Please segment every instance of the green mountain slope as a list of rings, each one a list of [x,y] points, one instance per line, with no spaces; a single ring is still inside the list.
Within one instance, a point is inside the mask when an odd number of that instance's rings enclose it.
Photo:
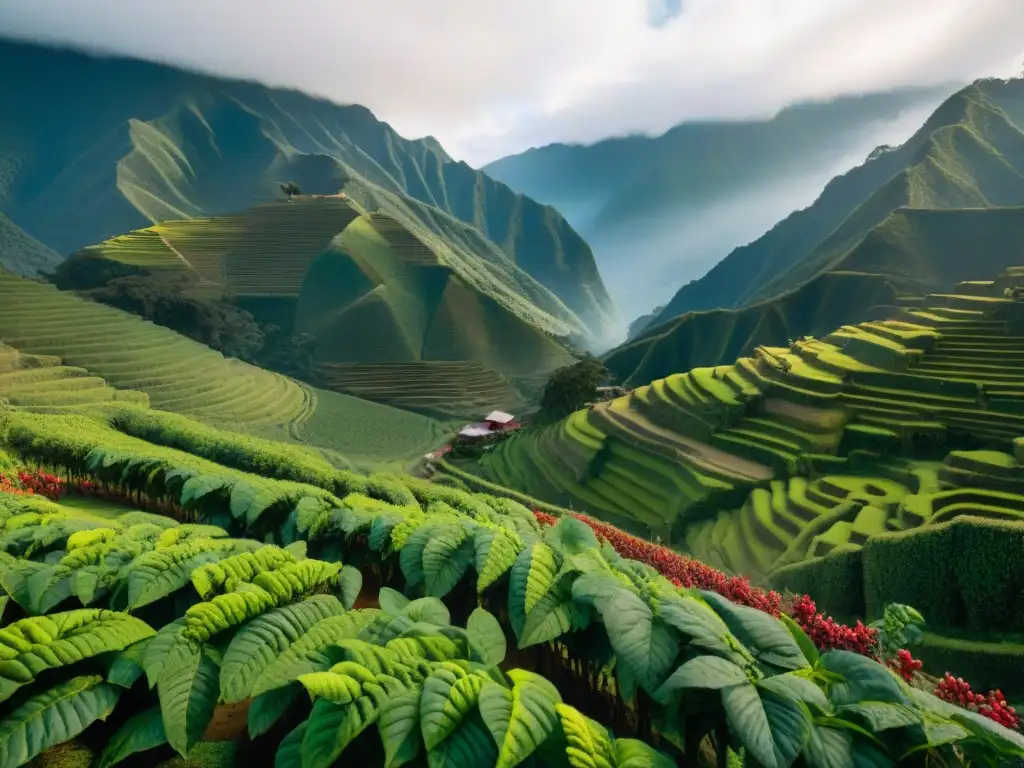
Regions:
[[[61,254],[158,221],[231,212],[275,198],[279,181],[294,180],[307,193],[334,194],[349,181],[370,185],[404,201],[421,225],[445,240],[452,219],[478,231],[447,244],[466,260],[480,258],[510,272],[520,271],[567,308],[564,320],[585,326],[599,338],[612,308],[588,246],[558,213],[451,159],[433,139],[407,140],[360,106],[341,106],[294,92],[209,77],[138,61],[100,58],[24,44],[0,43],[0,64],[9,72],[15,68],[32,71],[32,79],[8,78],[0,85],[0,98],[9,117],[0,128],[0,150],[13,159],[7,195],[0,208],[17,224]],[[438,222],[438,212],[446,214],[444,226]]]
[[[374,195],[395,214],[367,213],[348,196],[308,197],[261,205],[239,214],[168,221],[85,248],[72,257],[86,265],[108,259],[148,270],[152,275],[189,275],[197,291],[208,296],[226,296],[250,310],[258,320],[313,337],[317,372],[324,385],[415,410],[479,418],[481,408],[515,408],[523,403],[515,379],[549,371],[573,360],[557,337],[581,332],[541,309],[538,295],[529,295],[511,275],[482,260],[462,261],[448,239],[435,238],[383,190],[360,187],[357,192]],[[392,370],[393,364],[404,364],[404,376],[380,382],[376,391],[365,386],[368,376]],[[453,220],[447,224],[454,234],[476,231]],[[486,380],[485,396],[471,380]]]
[[[812,206],[788,216],[757,241],[733,251],[703,277],[683,287],[661,313],[659,322],[692,310],[737,307],[775,296],[839,264],[850,250],[898,208],[962,208],[1024,205],[1024,108],[1024,81],[979,81],[957,93],[941,105],[914,136],[898,148],[876,153],[866,163],[831,181]],[[894,262],[885,270],[897,275],[902,267]]]
[[[1012,500],[982,493],[954,500],[920,499],[900,512],[902,497],[968,484],[1023,493],[1024,487],[1010,476],[999,486],[997,469],[970,471],[994,476],[983,482],[968,473],[945,472],[939,485],[939,463],[952,451],[984,449],[1003,453],[1010,464],[1015,443],[1024,430],[1024,268],[1017,267],[994,281],[963,283],[954,291],[906,300],[873,320],[840,327],[784,345],[761,346],[729,365],[677,370],[614,400],[597,403],[557,423],[528,428],[466,468],[491,481],[555,504],[586,510],[649,535],[655,534],[731,570],[764,575],[780,564],[822,555],[837,547],[862,544],[868,535],[920,526],[939,510],[954,504],[936,523],[958,514],[1024,517],[1024,495]]]
[[[278,374],[224,356],[197,342],[133,315],[0,271],[0,374],[0,398],[19,408],[48,413],[67,413],[124,403],[180,413],[221,428],[283,440],[303,442],[327,451],[334,460],[374,466],[408,462],[434,447],[444,438],[441,425],[429,418],[341,394],[315,389]]]
[[[794,105],[767,119],[684,123],[657,137],[634,136],[605,140],[592,145],[548,145],[490,163],[483,170],[519,191],[557,207],[593,246],[603,275],[616,294],[616,300],[631,316],[653,308],[653,301],[670,299],[670,289],[688,274],[700,274],[732,248],[756,236],[795,207],[809,200],[847,155],[863,158],[880,136],[888,136],[908,112],[925,114],[954,88],[905,90]],[[720,209],[721,227],[710,224],[709,213]]]
[[[31,276],[52,271],[63,259],[59,254],[34,238],[15,224],[0,211],[0,266],[23,275]]]
[[[1020,261],[1020,243],[1024,241],[1024,207],[934,210],[899,208],[876,226],[827,271],[780,296],[736,309],[719,309],[690,312],[647,327],[637,337],[607,354],[606,364],[619,380],[638,386],[688,368],[726,364],[738,357],[751,354],[758,345],[782,346],[802,336],[822,334],[835,326],[867,320],[878,308],[897,304],[897,297],[946,290],[980,272],[994,274]]]

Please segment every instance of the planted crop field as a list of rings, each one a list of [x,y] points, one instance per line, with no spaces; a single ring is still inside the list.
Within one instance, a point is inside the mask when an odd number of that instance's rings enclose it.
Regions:
[[[763,348],[733,364],[675,374],[578,413],[538,437],[520,436],[487,454],[475,468],[488,480],[507,483],[530,496],[635,521],[729,570],[766,575],[784,555],[787,562],[820,556],[834,549],[861,545],[871,535],[943,521],[958,514],[1014,515],[1007,499],[972,500],[914,512],[922,502],[910,500],[910,511],[900,512],[902,499],[962,485],[1014,492],[1017,468],[1006,466],[1002,475],[968,469],[951,449],[985,447],[1004,462],[1014,462],[1012,441],[1024,433],[1024,328],[1012,322],[1017,302],[1003,294],[1024,282],[1018,273],[1008,273],[991,282],[967,284],[963,293],[942,294],[906,302],[892,318],[842,327],[818,340],[806,336],[787,347]],[[566,465],[573,467],[568,474],[526,472],[525,467]],[[861,491],[833,482],[864,475]],[[887,488],[884,504],[872,494]],[[909,469],[906,458],[920,459]]]
[[[0,273],[0,340],[23,353],[58,356],[66,366],[86,371],[92,378],[101,377],[112,387],[146,393],[152,407],[187,414],[204,421],[223,424],[239,429],[285,426],[306,416],[311,408],[310,392],[290,379],[223,356],[209,348],[176,333],[119,310],[89,302],[47,286]],[[45,404],[45,394],[35,398],[35,404]],[[25,394],[26,404],[34,398]],[[48,386],[60,388],[62,384],[54,383]]]
[[[478,419],[495,409],[515,413],[525,404],[522,396],[506,377],[482,365],[465,362],[413,362],[415,363],[345,364],[324,365],[319,369],[317,383],[328,389],[407,410],[439,417]]]

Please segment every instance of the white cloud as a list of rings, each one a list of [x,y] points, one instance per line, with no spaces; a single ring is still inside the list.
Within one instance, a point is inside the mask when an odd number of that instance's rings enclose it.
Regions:
[[[3,0],[0,4],[0,35],[44,37],[295,87],[339,101],[365,104],[407,136],[434,135],[456,156],[476,164],[535,145],[558,141],[589,141],[632,131],[659,132],[687,118],[764,115],[796,100],[1019,71],[1024,38],[1024,1],[1004,0],[686,0],[566,0],[374,0],[102,0]]]

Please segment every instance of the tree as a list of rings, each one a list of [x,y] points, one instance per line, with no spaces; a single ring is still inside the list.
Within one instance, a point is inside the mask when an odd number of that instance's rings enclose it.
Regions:
[[[301,194],[301,191],[297,184],[293,182],[286,182],[278,184],[281,191],[287,198],[290,202],[293,196]]]
[[[586,353],[580,360],[575,363],[555,370],[546,384],[541,397],[540,408],[541,417],[545,419],[558,419],[584,407],[598,396],[597,388],[611,376],[600,359]]]

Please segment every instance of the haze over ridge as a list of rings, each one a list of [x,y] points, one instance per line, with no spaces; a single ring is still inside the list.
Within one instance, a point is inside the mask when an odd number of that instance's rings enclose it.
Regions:
[[[142,14],[130,0],[7,0],[0,8],[0,34],[74,44],[194,67],[220,75],[251,77],[271,85],[291,86],[341,102],[365,104],[405,136],[435,135],[452,155],[477,166],[526,148],[556,142],[588,142],[632,132],[659,133],[680,122],[691,119],[764,117],[793,102],[912,85],[924,85],[1018,72],[1024,29],[1024,5],[1003,0],[907,0],[897,5],[881,0],[687,0],[561,0],[557,4],[528,0],[514,4],[441,0],[422,5],[390,0],[364,6],[317,0],[286,4],[269,0],[250,0],[243,13],[226,0],[152,0]]]

